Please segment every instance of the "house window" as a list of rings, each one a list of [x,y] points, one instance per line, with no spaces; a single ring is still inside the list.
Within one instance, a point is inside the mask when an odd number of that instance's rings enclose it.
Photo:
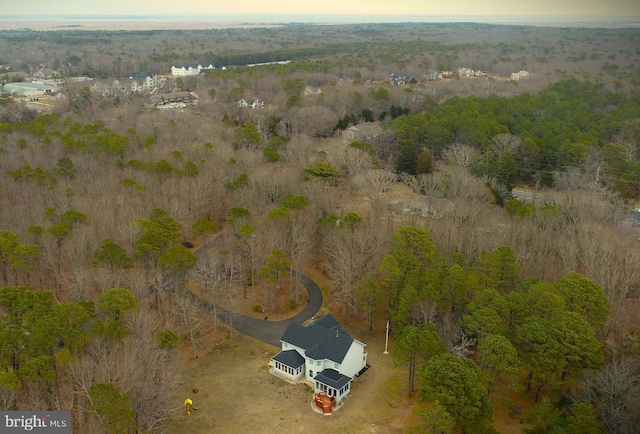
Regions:
[[[339,364],[338,363],[334,363],[334,367],[337,371],[339,368]]]
[[[283,348],[288,348],[288,343],[284,342],[286,343],[283,343]]]
[[[317,366],[321,366],[321,362],[322,363],[319,359],[316,363]]]
[[[312,379],[314,375],[314,374],[312,370],[309,370],[309,375]]]

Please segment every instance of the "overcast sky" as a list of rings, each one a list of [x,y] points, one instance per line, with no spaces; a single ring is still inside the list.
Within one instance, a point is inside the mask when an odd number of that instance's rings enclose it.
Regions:
[[[213,16],[220,15],[271,15],[350,14],[427,15],[476,15],[528,16],[532,15],[587,16],[640,16],[640,0],[318,0],[179,0],[30,0],[22,2],[17,0],[1,0],[0,15],[25,14],[96,15],[178,15],[182,16],[197,15]]]

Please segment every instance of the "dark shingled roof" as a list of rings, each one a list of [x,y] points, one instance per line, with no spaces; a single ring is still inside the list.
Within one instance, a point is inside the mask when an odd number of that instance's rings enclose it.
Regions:
[[[309,326],[320,326],[329,329],[333,329],[338,328],[342,330],[342,328],[334,317],[330,314],[329,314],[317,319],[316,320],[309,324]]]
[[[350,377],[343,375],[336,371],[332,369],[325,369],[317,375],[314,380],[338,390],[348,383],[352,380]]]
[[[148,71],[145,71],[141,72],[132,72],[129,77],[129,79],[144,78],[148,77],[153,78],[157,75],[155,72]]]
[[[297,351],[293,350],[289,350],[287,351],[283,351],[273,357],[273,360],[277,361],[286,365],[294,369],[296,369],[305,364],[305,360]]]
[[[289,343],[305,350],[306,356],[316,360],[328,359],[337,363],[342,363],[346,354],[351,346],[353,339],[338,323],[332,315],[327,315],[316,320],[305,327],[293,322],[290,322],[282,337],[281,341]]]
[[[177,64],[173,65],[173,67],[180,68],[184,67],[185,69],[189,69],[189,67],[194,68],[192,69],[197,69],[198,66],[201,66],[201,64],[195,63],[188,63],[184,64]]]

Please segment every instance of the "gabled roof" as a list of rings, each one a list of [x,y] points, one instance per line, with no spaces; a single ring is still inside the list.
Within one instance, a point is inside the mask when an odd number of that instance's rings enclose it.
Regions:
[[[132,79],[141,78],[145,79],[147,77],[152,78],[156,77],[156,73],[148,71],[144,71],[146,72],[134,72],[130,74],[129,78]]]
[[[201,64],[193,63],[188,63],[186,64],[177,64],[172,66],[172,68],[179,68],[177,69],[183,68],[187,69],[191,68],[194,69],[198,69],[198,67],[201,67]]]
[[[315,320],[307,326],[319,326],[328,329],[332,330],[337,329],[341,330],[346,333],[332,315],[329,314]]]
[[[340,389],[352,380],[352,378],[344,375],[332,369],[325,369],[315,376],[314,380],[327,385],[334,389],[338,390]]]
[[[304,349],[306,356],[316,360],[328,359],[337,363],[342,363],[346,355],[354,340],[338,323],[332,315],[327,315],[316,320],[305,327],[299,324],[290,322],[282,337],[281,341],[289,343],[297,347]]]
[[[289,350],[287,351],[283,351],[273,357],[273,360],[277,361],[281,363],[294,369],[296,369],[305,364],[305,360],[297,351],[293,350]]]

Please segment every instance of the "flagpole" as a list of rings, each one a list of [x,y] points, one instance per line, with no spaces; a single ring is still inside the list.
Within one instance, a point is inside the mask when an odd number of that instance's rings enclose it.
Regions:
[[[389,321],[387,321],[386,330],[385,345],[385,349],[383,353],[384,354],[388,354],[388,344],[389,326]]]

